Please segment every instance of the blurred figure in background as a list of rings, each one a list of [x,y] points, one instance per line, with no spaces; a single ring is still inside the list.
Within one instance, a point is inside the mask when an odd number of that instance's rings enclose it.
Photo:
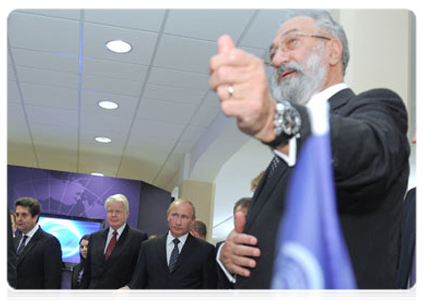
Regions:
[[[85,235],[80,239],[79,243],[80,251],[80,263],[79,263],[73,268],[72,275],[72,281],[71,288],[74,289],[80,289],[81,281],[84,270],[86,260],[88,249],[89,240],[90,236],[89,235]]]
[[[199,220],[196,220],[192,226],[190,232],[193,236],[201,239],[205,241],[206,241],[207,237],[207,228],[205,223]]]

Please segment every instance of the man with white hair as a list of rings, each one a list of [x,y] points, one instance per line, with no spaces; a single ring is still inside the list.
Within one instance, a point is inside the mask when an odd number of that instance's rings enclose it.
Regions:
[[[404,103],[396,93],[387,89],[375,89],[356,95],[343,81],[349,58],[348,44],[343,28],[332,19],[328,11],[299,11],[281,24],[269,49],[269,55],[265,61],[234,46],[230,36],[222,36],[218,42],[218,54],[210,59],[210,86],[220,98],[222,111],[228,116],[235,117],[240,130],[270,147],[276,154],[256,189],[246,220],[242,213],[235,215],[235,228],[229,235],[219,254],[219,264],[227,271],[227,275],[237,288],[269,288],[273,272],[277,228],[285,210],[285,197],[288,184],[296,164],[296,157],[310,133],[310,121],[306,106],[330,106],[330,120],[333,168],[339,218],[348,248],[358,286],[362,288],[378,289],[395,288],[398,254],[398,241],[403,197],[406,190],[409,171],[408,163],[409,147],[407,139],[407,114]],[[273,66],[273,76],[269,85],[266,77],[265,64]]]
[[[126,223],[129,215],[129,204],[127,198],[121,194],[109,196],[105,202],[105,208],[107,212],[107,221],[110,227],[92,234],[90,240],[83,277],[82,276],[81,288],[90,289],[115,289],[128,284],[132,277],[141,245],[142,241],[147,240],[147,234],[139,230],[132,228]]]

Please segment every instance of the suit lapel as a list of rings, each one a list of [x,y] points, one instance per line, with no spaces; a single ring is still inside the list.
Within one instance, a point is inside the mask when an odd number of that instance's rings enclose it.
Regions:
[[[103,265],[105,262],[104,251],[107,240],[107,236],[109,229],[104,229],[99,232],[98,245],[97,247],[93,247],[93,253],[92,257],[96,259],[99,263]]]
[[[350,99],[356,96],[352,90],[348,88],[340,91],[334,95],[329,99],[330,107],[331,110],[334,111],[338,109],[340,107],[344,105],[350,101]]]
[[[249,229],[250,225],[253,224],[255,219],[267,202],[279,181],[281,181],[283,177],[287,173],[288,167],[284,161],[281,161],[279,165],[276,168],[271,178],[268,178],[269,174],[269,166],[265,173],[265,179],[260,182],[258,187],[253,201],[247,215],[247,222],[245,227],[244,232]],[[281,198],[280,201],[284,201]]]
[[[155,243],[155,250],[159,257],[159,261],[161,262],[164,269],[165,270],[169,271],[167,260],[167,244],[166,246],[167,239],[167,235],[169,234],[164,235],[164,236],[157,238],[157,243]]]
[[[17,262],[18,264],[23,261],[23,260],[26,256],[33,248],[36,244],[38,239],[39,240],[42,237],[43,233],[41,228],[40,226],[28,243],[25,247],[21,255],[18,259]]]
[[[192,256],[192,247],[193,247],[195,242],[195,238],[188,233],[188,236],[186,241],[182,248],[175,266],[172,273],[173,273],[182,265],[183,261],[187,259],[190,255],[191,254]]]
[[[106,262],[106,263],[110,263],[112,261],[116,258],[120,256],[123,250],[124,251],[126,248],[126,244],[128,240],[127,236],[128,236],[130,230],[128,224],[126,224],[126,225],[113,250],[109,258]],[[106,241],[107,239],[107,234],[106,236]]]

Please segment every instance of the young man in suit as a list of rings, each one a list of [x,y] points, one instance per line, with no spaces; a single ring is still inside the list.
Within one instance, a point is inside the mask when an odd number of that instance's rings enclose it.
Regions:
[[[81,289],[116,289],[129,283],[132,277],[141,245],[142,241],[147,239],[146,233],[132,228],[126,223],[129,215],[129,204],[127,198],[121,194],[109,196],[105,202],[105,206],[107,213],[107,220],[109,228],[101,230],[95,233],[91,234],[88,249],[83,276],[81,282]]]
[[[190,229],[195,220],[195,209],[193,204],[187,200],[179,199],[171,203],[167,213],[167,219],[169,223],[169,233],[164,236],[149,240],[143,243],[137,263],[137,267],[132,281],[123,289],[215,289],[217,277],[216,273],[215,252],[214,246],[189,234]]]
[[[263,60],[234,47],[232,40],[227,36],[221,37],[218,42],[219,53],[210,60],[210,87],[216,91],[221,101],[221,108],[226,115],[236,117],[239,129],[271,147],[275,155],[255,192],[246,221],[241,213],[237,214],[235,228],[228,236],[219,257],[236,288],[269,288],[272,278],[277,228],[285,209],[285,196],[289,180],[296,164],[295,157],[310,133],[310,121],[306,106],[330,106],[330,121],[334,176],[339,217],[359,288],[381,289],[395,288],[398,254],[398,242],[402,201],[407,185],[409,170],[408,164],[409,148],[406,136],[407,130],[407,113],[403,102],[397,94],[387,89],[375,89],[356,95],[343,81],[349,57],[348,45],[344,30],[331,17],[327,11],[300,11],[282,23],[271,46],[267,63],[272,65],[273,73],[269,88]]]
[[[405,199],[401,227],[399,264],[397,281],[399,290],[404,299],[408,299],[415,300],[420,299],[420,184],[410,190],[409,190]],[[416,126],[416,131],[411,142],[416,145],[420,160],[420,110]]]
[[[16,200],[15,205],[17,220],[17,228],[22,233],[17,243],[17,280],[16,289],[61,289],[62,256],[61,245],[57,238],[45,232],[37,224],[40,213],[40,205],[37,199],[25,197]]]

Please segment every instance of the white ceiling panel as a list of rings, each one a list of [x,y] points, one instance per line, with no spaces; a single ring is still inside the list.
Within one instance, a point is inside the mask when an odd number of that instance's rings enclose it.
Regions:
[[[204,41],[192,39],[163,35],[161,41],[159,49],[158,48],[154,64],[155,66],[164,67],[179,70],[203,74],[208,74],[209,70],[209,61],[212,56],[216,54],[217,50],[217,47],[215,42]]]
[[[13,54],[13,58],[16,66],[20,66],[37,68],[58,71],[74,73],[78,73],[79,69],[78,57],[75,55],[67,55],[57,54],[35,51],[21,49],[17,49],[13,48],[12,50]]]
[[[152,84],[161,85],[166,85],[172,87],[176,87],[205,91],[208,89],[208,82],[210,77],[207,75],[173,70],[164,68],[154,67],[151,70],[148,82]]]
[[[143,83],[144,82],[126,80],[104,77],[89,75],[83,75],[82,84],[82,88],[85,90],[89,90],[93,91],[110,93],[136,97],[140,94]]]
[[[145,89],[144,96],[146,98],[154,99],[172,102],[183,104],[190,104],[195,106],[201,103],[205,93],[200,90],[191,90],[187,89],[164,86],[152,84],[147,84]]]
[[[53,17],[59,18],[63,18],[75,20],[79,20],[80,18],[81,10],[77,9],[65,9],[67,10],[61,9],[24,9],[20,10],[15,10],[15,12],[28,13],[38,15]]]
[[[17,66],[16,71],[20,79],[20,82],[24,83],[28,83],[46,85],[50,85],[58,87],[74,88],[77,89],[78,87],[78,73],[72,73],[60,72],[29,67],[21,67]]]
[[[46,147],[48,146],[57,149],[70,149],[76,152],[77,148],[77,141],[78,137],[76,132],[70,128],[68,128],[61,126],[51,126],[47,125],[33,124],[31,127],[33,139],[34,143],[36,147]]]
[[[113,114],[113,111],[102,110],[98,113],[86,112],[81,112],[81,124],[82,128],[89,130],[95,130],[99,132],[109,133],[120,134],[125,134],[128,132],[131,122],[131,118],[125,118],[119,117]]]
[[[8,81],[7,84],[7,97],[8,103],[21,103],[21,100],[19,94],[17,83],[14,81]]]
[[[78,110],[78,90],[76,89],[63,88],[50,86],[43,86],[25,83],[21,83],[20,85],[25,103],[28,104],[38,105],[50,107],[66,109],[71,110]]]
[[[228,34],[232,36],[234,40],[237,40],[241,35],[254,13],[254,10],[228,10],[224,9],[220,10],[212,9],[205,10],[193,9],[182,9],[178,10],[171,10],[166,24],[165,33],[200,39],[215,41],[223,34]]]
[[[84,17],[86,22],[91,22],[122,27],[158,32],[160,30],[163,19],[166,10],[152,9],[120,9],[116,10],[104,9],[99,10],[97,9],[89,9],[84,11]]]
[[[8,36],[11,47],[42,51],[53,53],[57,53],[78,55],[79,43],[79,21],[74,21],[28,14],[13,12],[9,15],[8,22]]]
[[[132,81],[143,82],[145,78],[148,67],[144,65],[138,65],[126,63],[108,61],[92,59],[87,59],[87,58],[83,60],[83,66],[82,66],[84,74],[89,75],[95,75]]]
[[[8,163],[69,171],[84,172],[100,171],[108,175],[140,180],[165,188],[170,180],[174,178],[184,154],[192,151],[220,110],[220,102],[215,93],[208,88],[210,58],[217,53],[216,41],[221,34],[229,34],[241,48],[258,56],[267,48],[279,21],[279,11],[239,10],[192,10],[186,9],[154,10],[120,9],[65,10],[31,9],[11,12],[8,19],[8,121],[8,148],[9,152]],[[115,39],[125,40],[133,45],[132,51],[125,54],[113,53],[105,49],[105,42]],[[104,110],[98,107],[99,100],[109,100],[117,102],[119,107],[116,111]],[[97,136],[109,136],[113,141],[109,144],[100,144],[93,139]]]
[[[191,121],[190,123],[191,125],[196,127],[207,128],[216,116],[220,109],[213,106],[211,106],[203,105],[197,112],[195,116]]]
[[[129,29],[125,29],[109,26],[87,23],[84,25],[83,50],[84,56],[91,58],[140,64],[148,65],[150,62],[154,51],[157,38],[157,33]],[[132,44],[132,50],[129,52],[124,54],[114,53],[106,49],[105,44],[112,40],[122,40]]]
[[[46,125],[54,127],[64,127],[71,128],[74,130],[78,128],[78,112],[74,110],[69,110],[38,106],[26,105],[28,119],[31,125],[38,124]]]
[[[156,100],[144,98],[141,103],[137,114],[137,118],[149,120],[154,120],[174,124],[178,124],[183,125],[187,124],[190,119],[195,111],[195,107],[193,105],[189,105],[177,104],[172,102]]]
[[[268,10],[261,10],[258,15],[241,42],[240,45],[241,46],[260,48],[268,49],[268,48],[272,42],[280,23],[285,19],[287,15],[287,11],[281,10],[272,9]]]

